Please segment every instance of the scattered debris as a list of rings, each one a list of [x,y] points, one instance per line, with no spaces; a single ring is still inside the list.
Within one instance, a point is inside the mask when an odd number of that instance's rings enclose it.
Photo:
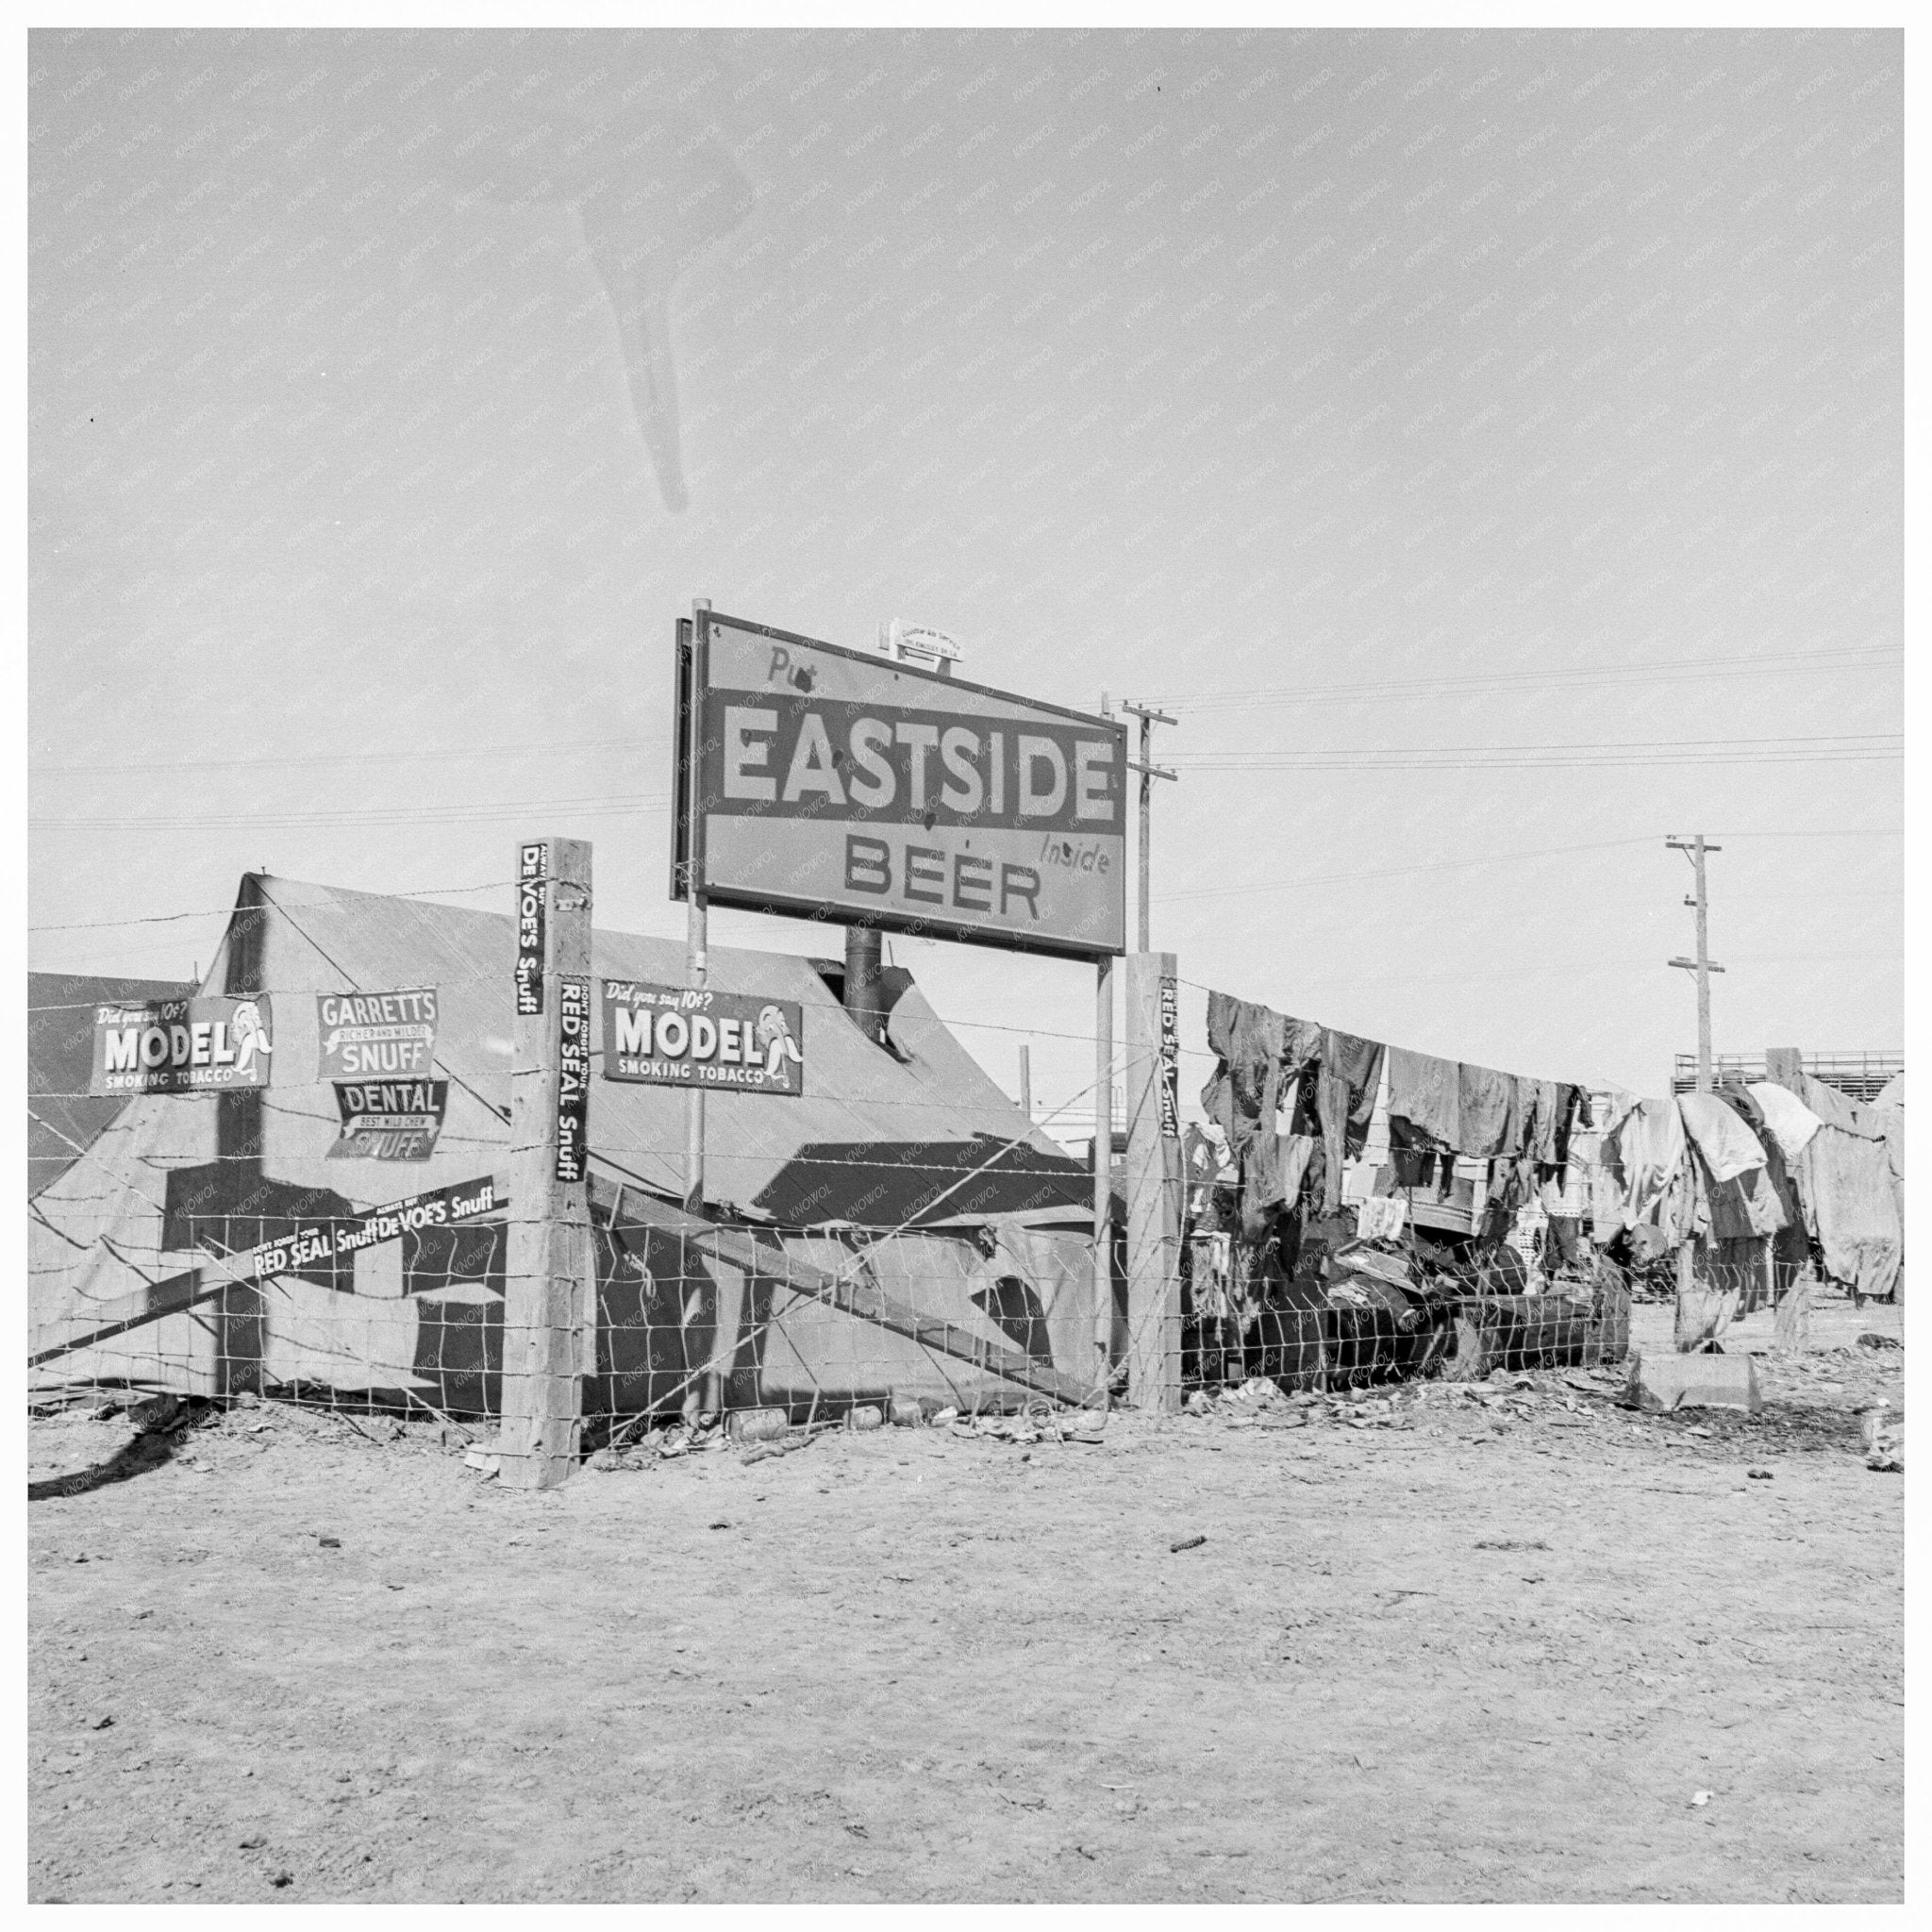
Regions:
[[[839,1426],[832,1423],[821,1423],[802,1427],[778,1440],[761,1443],[747,1451],[741,1458],[741,1463],[748,1466],[770,1457],[787,1455],[808,1446],[826,1431]]]
[[[773,1407],[738,1412],[731,1417],[729,1431],[734,1440],[749,1443],[774,1441],[785,1435],[791,1427],[790,1418],[784,1409]]]
[[[1878,1473],[1904,1473],[1904,1419],[1891,1420],[1889,1403],[1882,1399],[1860,1414],[1860,1440],[1868,1468]]]
[[[1753,1357],[1740,1355],[1681,1354],[1645,1352],[1631,1355],[1625,1398],[1627,1406],[1657,1414],[1685,1408],[1734,1408],[1756,1414],[1764,1405]]]
[[[333,1535],[323,1534],[318,1537],[318,1544],[324,1548],[338,1549],[341,1547],[341,1540]]]
[[[1746,1471],[1748,1479],[1768,1481],[1774,1479],[1774,1472],[1765,1468],[1752,1468]]]
[[[1173,1542],[1170,1546],[1171,1553],[1179,1553],[1204,1545],[1208,1540],[1205,1535],[1197,1535]]]
[[[1548,1551],[1551,1546],[1543,1540],[1479,1540],[1474,1545],[1475,1549],[1509,1552],[1535,1551]]]
[[[187,1418],[182,1400],[174,1394],[162,1394],[130,1405],[125,1413],[137,1435],[149,1435],[168,1433]]]
[[[112,1726],[115,1723],[115,1718],[110,1714],[104,1714],[93,1719],[91,1723],[90,1728],[96,1730],[102,1730]]]

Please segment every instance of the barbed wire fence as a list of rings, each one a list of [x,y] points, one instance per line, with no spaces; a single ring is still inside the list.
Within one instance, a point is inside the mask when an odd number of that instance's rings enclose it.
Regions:
[[[501,1412],[508,1225],[501,1184],[508,1109],[441,1061],[453,1091],[432,1167],[348,1161],[341,1185],[292,1184],[275,1174],[323,1174],[337,1129],[325,1087],[271,1087],[251,1094],[137,1098],[90,1144],[62,1134],[75,1164],[31,1200],[29,1399],[52,1404],[166,1392],[221,1400],[266,1394],[348,1413],[383,1412],[485,1434]],[[1096,1281],[1091,1222],[1042,1200],[988,1209],[977,1188],[1035,1135],[1090,1118],[1097,1080],[1020,1132],[963,1157],[920,1149],[918,1210],[893,1218],[879,1209],[896,1174],[870,1156],[817,1154],[816,1167],[874,1176],[872,1190],[841,1188],[847,1221],[760,1220],[730,1206],[786,1147],[782,1124],[709,1153],[722,1206],[701,1220],[675,1200],[682,1148],[669,1137],[593,1139],[579,1421],[587,1450],[658,1428],[756,1414],[770,1425],[1103,1406],[1119,1395],[1131,1352],[1120,1211],[1104,1291]],[[1181,1247],[1184,1388],[1218,1390],[1261,1374],[1291,1388],[1322,1388],[1542,1366],[1615,1364],[1627,1352],[1630,1301],[1677,1295],[1673,1260],[1562,1238],[1554,1221],[1527,1245],[1455,1243],[1418,1229],[1365,1241],[1345,1226],[1298,1227],[1295,1242],[1243,1241],[1236,1213],[1188,1217]],[[1690,1346],[1719,1341],[1729,1321],[1784,1291],[1757,1254],[1698,1249]],[[451,948],[425,962],[454,1004],[494,1014],[508,1005],[501,974]],[[275,913],[311,945],[335,987],[357,984],[287,905]],[[876,1140],[876,1101],[843,1108],[857,1150]],[[1351,1176],[1374,1169],[1384,1149],[1372,1143]]]

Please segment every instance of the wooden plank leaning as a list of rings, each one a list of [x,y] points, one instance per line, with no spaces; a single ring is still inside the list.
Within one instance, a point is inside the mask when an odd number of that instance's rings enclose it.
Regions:
[[[720,1226],[630,1187],[623,1191],[622,1218],[682,1238],[695,1249],[891,1331],[1010,1383],[1074,1407],[1083,1407],[1102,1394],[1079,1379],[904,1303],[861,1275],[832,1274],[785,1252],[784,1248],[748,1229]],[[594,1207],[615,1215],[618,1208],[618,1188],[593,1174],[591,1191]]]

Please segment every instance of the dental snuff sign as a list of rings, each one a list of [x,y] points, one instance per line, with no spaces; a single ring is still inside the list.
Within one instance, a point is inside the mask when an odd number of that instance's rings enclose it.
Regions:
[[[1125,943],[1125,732],[1112,721],[1038,703],[872,654],[843,649],[709,612],[700,612],[687,660],[679,662],[679,706],[699,744],[694,805],[675,818],[673,895],[689,871],[708,900],[739,907],[1080,958],[1122,954]]]
[[[334,1082],[341,1126],[340,1139],[327,1150],[327,1158],[392,1160],[425,1160],[431,1158],[446,1114],[449,1081],[445,1079],[411,1078]]]
[[[243,998],[202,997],[95,1007],[92,1095],[188,1092],[266,1087],[273,1055],[270,996],[264,993]]]
[[[603,984],[603,1069],[606,1078],[642,1084],[711,1088],[795,1097],[803,1091],[803,1010],[798,1003],[697,989],[607,979]]]

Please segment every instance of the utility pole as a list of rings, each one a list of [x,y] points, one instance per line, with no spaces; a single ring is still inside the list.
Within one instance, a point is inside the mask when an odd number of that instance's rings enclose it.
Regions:
[[[1707,930],[1707,897],[1705,858],[1723,849],[1707,842],[1701,832],[1690,840],[1668,839],[1667,847],[1683,852],[1690,858],[1695,877],[1695,893],[1683,902],[1695,910],[1696,958],[1674,958],[1667,962],[1671,967],[1694,972],[1697,982],[1698,1051],[1697,1091],[1709,1092],[1713,1088],[1713,1069],[1709,974],[1725,970],[1708,958]]]
[[[1179,721],[1160,710],[1123,700],[1120,708],[1140,718],[1140,759],[1128,761],[1128,768],[1140,774],[1138,951],[1144,954],[1150,950],[1150,835],[1152,781],[1154,777],[1174,780],[1177,773],[1152,764],[1151,728],[1155,722],[1174,725]]]
[[[709,598],[695,598],[692,605],[692,669],[688,739],[685,750],[688,765],[687,793],[690,816],[687,837],[687,983],[695,990],[704,987],[708,973],[708,905],[701,884],[700,842],[704,817],[704,801],[700,794],[702,695],[700,682],[708,668]],[[685,1209],[695,1216],[703,1214],[705,1191],[705,1089],[694,1080],[687,1091],[686,1111]]]

